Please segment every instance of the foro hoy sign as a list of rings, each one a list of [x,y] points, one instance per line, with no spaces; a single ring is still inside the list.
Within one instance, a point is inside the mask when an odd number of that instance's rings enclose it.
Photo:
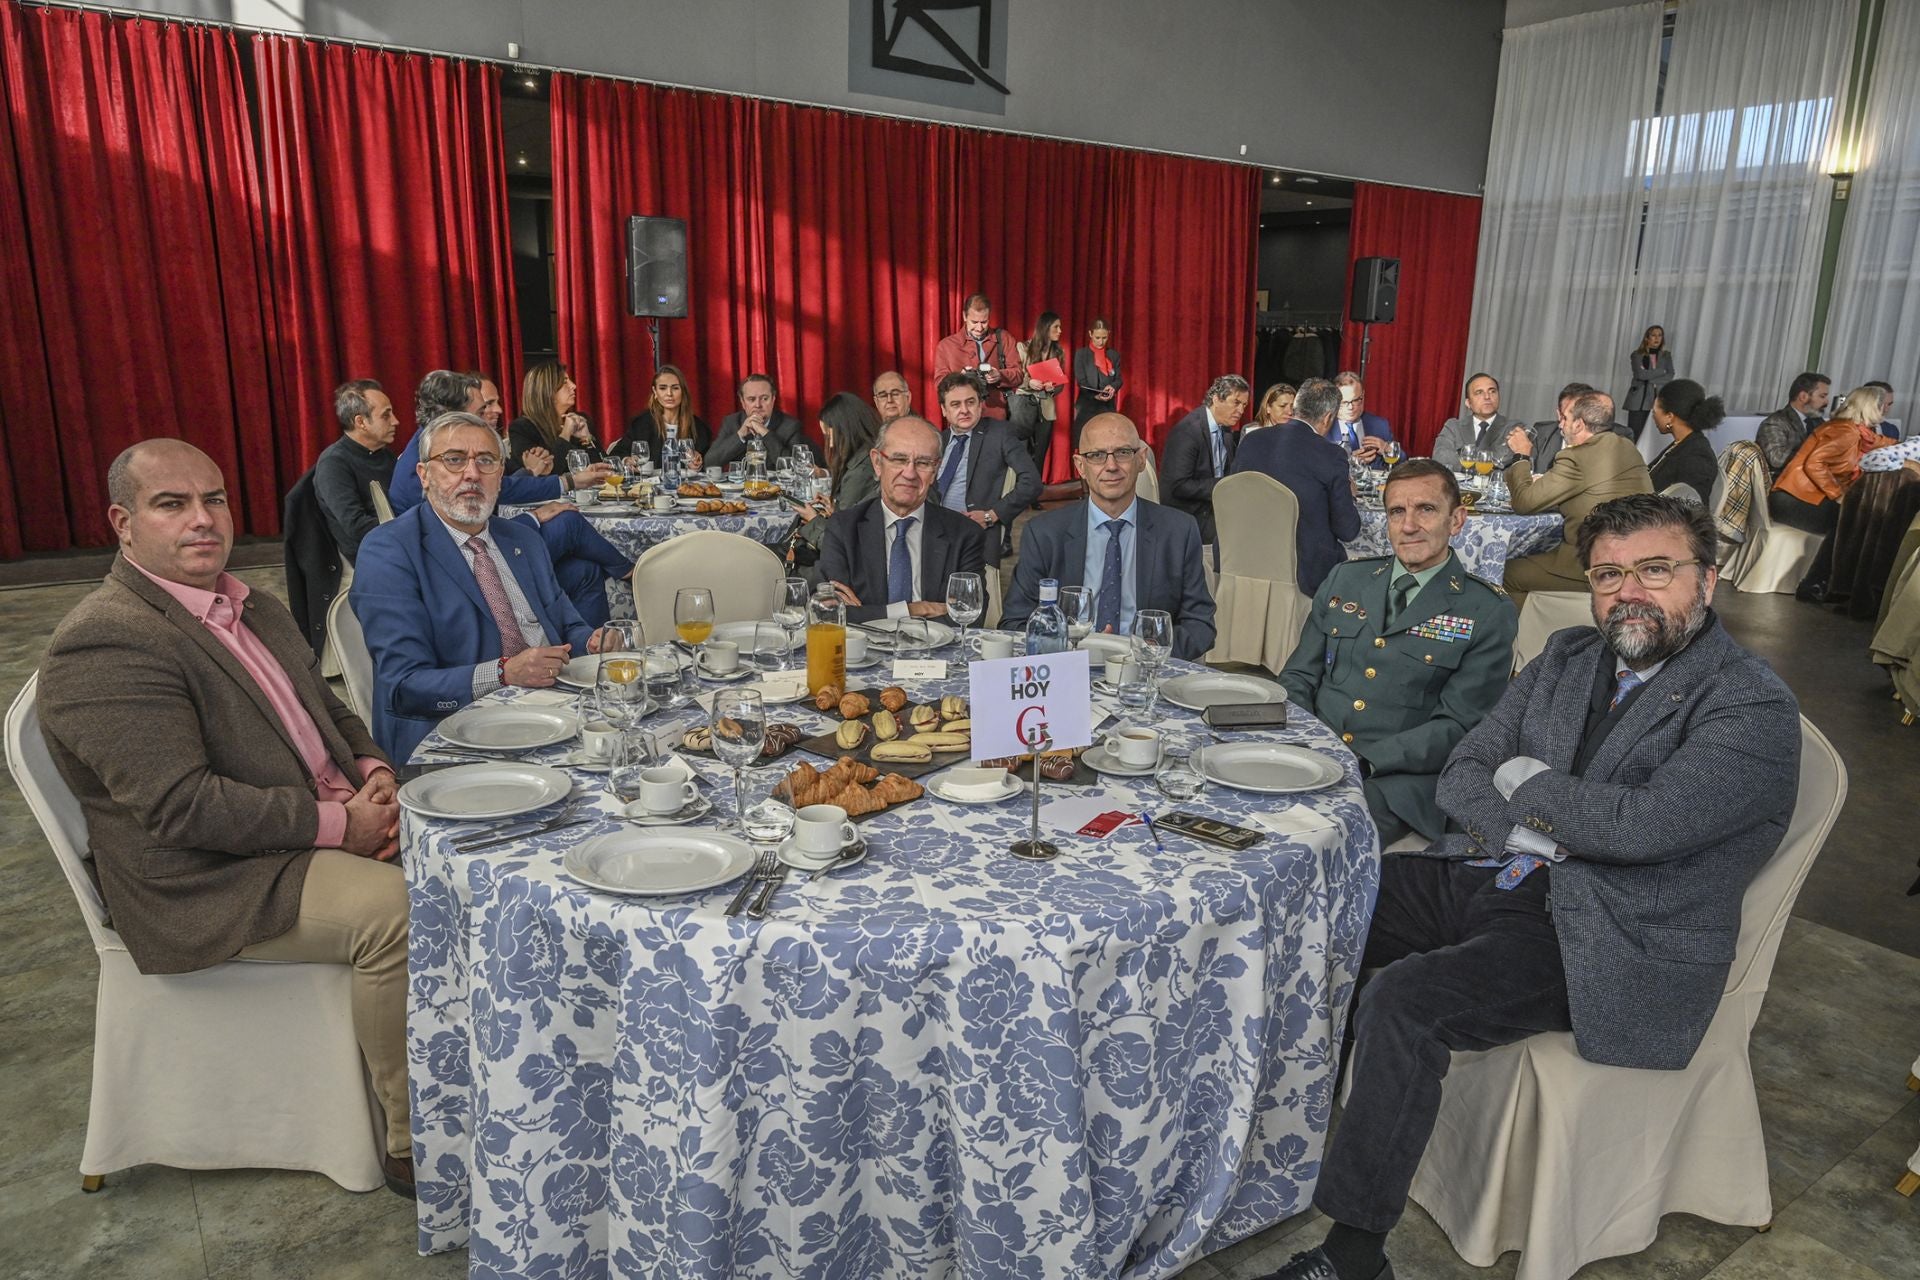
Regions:
[[[1086,651],[1072,650],[1030,658],[1021,657],[978,661],[969,665],[973,759],[978,760],[1022,754],[1032,749],[1029,744],[1038,733],[1045,733],[1052,749],[1082,748],[1091,745],[1090,659]]]

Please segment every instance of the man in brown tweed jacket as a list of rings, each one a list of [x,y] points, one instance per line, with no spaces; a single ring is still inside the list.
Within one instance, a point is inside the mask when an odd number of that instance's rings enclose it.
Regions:
[[[361,721],[332,694],[288,609],[224,572],[234,535],[223,477],[214,461],[183,440],[144,441],[122,453],[109,470],[110,518],[122,548],[104,583],[60,623],[40,672],[39,716],[52,757],[86,814],[93,867],[113,925],[142,973],[179,973],[210,967],[237,956],[351,964],[353,1025],[387,1118],[387,1185],[404,1195],[413,1193],[404,1044],[407,896],[395,852],[398,814],[395,777]]]

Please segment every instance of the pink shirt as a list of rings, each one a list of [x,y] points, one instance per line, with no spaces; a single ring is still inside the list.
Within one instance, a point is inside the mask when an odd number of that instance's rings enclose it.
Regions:
[[[316,723],[299,698],[284,668],[264,643],[245,626],[242,609],[251,588],[223,571],[213,592],[157,577],[128,559],[131,564],[180,603],[216,637],[260,687],[296,747],[315,784],[318,814],[317,849],[338,847],[346,832],[345,802],[359,790],[332,760]],[[358,761],[363,776],[389,766],[379,758],[361,757]]]

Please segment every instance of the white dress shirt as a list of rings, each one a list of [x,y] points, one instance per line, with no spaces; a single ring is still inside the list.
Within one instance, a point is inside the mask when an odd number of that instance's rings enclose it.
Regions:
[[[542,647],[550,644],[539,618],[522,590],[502,548],[490,529],[483,529],[479,534],[468,534],[448,524],[436,509],[434,513],[456,545],[471,570],[477,554],[465,544],[470,537],[481,537],[498,572],[526,647]],[[475,666],[472,679],[473,698],[476,700],[501,687],[498,662],[483,662]]]

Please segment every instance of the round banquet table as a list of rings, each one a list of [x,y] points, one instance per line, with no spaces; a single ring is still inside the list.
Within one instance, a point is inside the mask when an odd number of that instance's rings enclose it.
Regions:
[[[1450,540],[1467,571],[1497,585],[1503,580],[1506,561],[1550,550],[1563,541],[1563,521],[1559,513],[1519,514],[1480,514],[1470,510],[1461,532]],[[1378,506],[1362,505],[1360,511],[1362,526],[1358,537],[1344,544],[1349,559],[1391,555],[1392,549],[1387,532],[1385,511]]]
[[[1920,478],[1903,467],[1890,472],[1864,472],[1844,497],[1833,537],[1834,544],[1827,599],[1839,604],[1849,616],[1862,619],[1877,618],[1901,543],[1920,508]]]
[[[1051,829],[1063,856],[1040,864],[1004,852],[1030,820],[1028,794],[992,807],[951,806],[930,795],[864,822],[867,859],[817,881],[791,876],[763,921],[723,914],[739,883],[669,898],[624,897],[586,890],[560,870],[565,847],[617,828],[597,776],[576,772],[576,798],[591,788],[603,820],[464,856],[449,841],[475,829],[406,814],[402,836],[411,903],[409,1041],[421,1252],[469,1246],[473,1275],[564,1277],[1160,1276],[1308,1207],[1333,1100],[1340,1042],[1377,886],[1380,851],[1352,757],[1325,726],[1297,712],[1286,730],[1249,736],[1306,744],[1342,764],[1342,780],[1305,796],[1258,796],[1213,785],[1188,808],[1246,825],[1260,813],[1291,829],[1235,854],[1163,831],[1164,852],[1137,823],[1101,841]],[[1081,796],[1130,812],[1160,803],[1150,788],[1107,777],[1104,789],[1049,785],[1043,799]],[[706,757],[688,756],[721,818],[733,811],[726,771]],[[1163,703],[1159,724],[1198,745],[1205,731],[1197,716]],[[916,702],[967,689],[960,678],[907,685]],[[809,702],[770,710],[775,719],[826,727]],[[648,722],[696,724],[692,706]],[[444,741],[433,735],[415,758],[432,759]]]

